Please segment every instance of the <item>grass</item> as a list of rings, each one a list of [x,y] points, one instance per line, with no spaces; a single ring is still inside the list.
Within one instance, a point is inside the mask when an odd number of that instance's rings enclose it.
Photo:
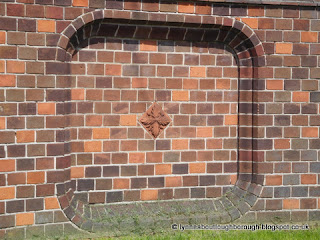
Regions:
[[[246,230],[229,230],[231,231],[217,230],[213,231],[207,230],[184,230],[186,231],[174,230],[176,231],[171,230],[163,233],[152,235],[132,235],[123,237],[111,238],[94,238],[94,240],[203,240],[201,239],[207,240],[211,239],[224,240],[232,240],[236,239],[243,240],[268,240],[272,239],[279,240],[284,240],[307,239],[316,240],[320,239],[320,227],[314,227],[308,230],[278,230],[274,231],[268,230],[258,230],[254,231]]]

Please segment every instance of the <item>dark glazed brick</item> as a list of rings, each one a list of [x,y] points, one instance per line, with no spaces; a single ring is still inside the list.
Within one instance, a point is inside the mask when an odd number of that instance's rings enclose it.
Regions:
[[[97,179],[96,182],[96,190],[108,190],[112,189],[112,179]]]
[[[122,191],[118,191],[116,192],[107,192],[107,196],[106,197],[107,203],[119,202],[123,201],[123,193]]]
[[[191,191],[191,198],[204,198],[205,196],[205,189],[203,188],[192,188]]]
[[[25,201],[23,200],[16,200],[14,201],[8,201],[6,204],[6,212],[9,213],[13,213],[22,212],[26,209],[24,207]]]
[[[310,95],[310,101],[313,102],[320,102],[320,92],[311,92]]]
[[[137,166],[121,166],[121,176],[136,176],[137,172]]]
[[[288,150],[290,151],[284,151],[284,160],[287,161],[296,161],[300,160],[300,152],[298,151]]]
[[[172,199],[173,197],[173,190],[171,189],[160,189],[158,192],[158,199],[161,200],[165,200]]]
[[[37,212],[35,215],[35,223],[39,224],[52,223],[54,219],[53,214],[53,212]]]
[[[180,154],[175,152],[165,152],[164,155],[164,160],[162,161],[167,162],[179,162],[180,158]]]
[[[309,195],[312,197],[316,197],[319,196],[320,192],[320,187],[310,187],[309,191]]]
[[[124,201],[139,201],[140,199],[140,191],[125,191],[124,194]]]
[[[320,173],[320,163],[316,163],[318,162],[314,163],[310,163],[310,172],[315,173]]]
[[[119,176],[119,166],[106,166],[104,167],[103,168],[103,176],[106,177],[112,177]]]
[[[302,187],[296,186],[298,187],[292,187],[292,197],[307,197],[308,195],[308,187]]]
[[[173,164],[172,169],[172,173],[175,174],[188,174],[188,164]]]
[[[89,7],[92,8],[100,8],[104,9],[105,7],[105,3],[106,5],[105,1],[97,0],[90,0],[89,3]]]
[[[170,140],[157,140],[156,143],[156,150],[170,150],[171,147]]]
[[[153,178],[148,178],[148,187],[151,188],[163,188],[164,186],[164,177],[155,177]]]
[[[7,215],[5,216],[0,216],[0,228],[5,228],[14,227],[15,225],[15,215]]]
[[[275,187],[274,190],[274,196],[275,198],[279,198],[290,197],[290,187]]]
[[[200,176],[200,186],[206,186],[215,185],[215,176],[213,175],[209,175],[207,176]]]
[[[80,191],[86,191],[93,190],[94,188],[94,180],[90,179],[79,179],[77,183],[77,190]]]
[[[147,184],[147,179],[145,178],[132,178],[131,181],[131,188],[135,189],[146,188]]]
[[[0,29],[4,30],[8,30],[15,31],[16,29],[16,24],[17,26],[16,21],[18,19],[12,18],[0,17],[0,27],[1,25]]]
[[[36,211],[43,210],[44,208],[44,200],[42,199],[30,199],[26,200],[26,211]]]
[[[24,157],[25,155],[25,145],[9,145],[11,146],[7,146],[8,156],[9,157]]]
[[[87,167],[85,170],[85,177],[89,178],[92,177],[101,177],[101,167]]]

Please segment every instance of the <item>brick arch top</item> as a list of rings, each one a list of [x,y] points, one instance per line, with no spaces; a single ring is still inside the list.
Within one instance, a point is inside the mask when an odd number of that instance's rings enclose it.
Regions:
[[[100,10],[87,13],[74,20],[62,33],[58,43],[58,50],[56,56],[56,61],[70,61],[76,46],[80,31],[79,30],[95,22],[115,23],[130,24],[143,24],[157,26],[149,32],[148,39],[165,40],[195,41],[210,42],[218,41],[228,45],[234,52],[238,58],[240,66],[245,66],[260,67],[265,65],[264,50],[261,42],[253,30],[245,24],[235,19],[227,17],[209,16],[182,15],[159,13],[147,13],[118,10]],[[96,34],[97,36],[101,35],[105,36],[105,31],[113,31],[110,29],[97,28],[99,29],[92,29],[90,35]],[[124,31],[114,31],[109,35],[113,37],[128,37],[127,35],[123,35]],[[188,28],[184,34],[180,37],[173,33],[179,28]],[[138,30],[129,37],[142,38],[146,36],[138,36]],[[153,32],[159,31],[161,27],[163,34],[153,34]],[[82,37],[85,38],[84,33],[81,33]]]

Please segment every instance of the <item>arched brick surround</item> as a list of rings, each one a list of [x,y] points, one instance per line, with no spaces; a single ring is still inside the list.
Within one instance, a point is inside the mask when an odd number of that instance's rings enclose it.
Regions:
[[[91,36],[105,36],[144,39],[215,42],[220,42],[226,45],[232,50],[238,61],[239,93],[238,116],[238,174],[236,183],[229,193],[215,200],[216,208],[220,207],[225,210],[221,212],[220,222],[232,221],[244,215],[254,204],[259,196],[265,177],[258,172],[258,163],[262,155],[264,140],[254,139],[252,127],[257,124],[254,115],[259,113],[259,104],[254,103],[258,98],[258,89],[264,85],[264,79],[260,78],[265,62],[264,51],[260,40],[250,28],[241,22],[231,18],[225,17],[203,16],[177,16],[173,14],[141,13],[127,11],[107,10],[102,11],[98,10],[81,16],[65,29],[60,38],[56,55],[56,61],[47,63],[47,74],[53,74],[67,76],[73,72],[69,64],[74,53],[76,45]],[[92,231],[90,227],[90,220],[84,218],[84,208],[87,203],[73,193],[76,189],[76,181],[70,178],[70,169],[73,158],[73,153],[77,151],[77,146],[71,142],[71,133],[68,129],[72,127],[75,120],[72,115],[73,107],[71,96],[72,85],[70,80],[64,90],[55,90],[53,100],[61,102],[61,122],[56,126],[64,128],[65,143],[55,144],[53,154],[57,156],[57,165],[59,170],[55,171],[57,191],[61,207],[69,219],[75,224],[81,228]],[[140,36],[138,30],[141,26],[149,27],[150,35],[143,35],[147,31],[142,31]],[[123,31],[117,30],[118,26],[123,27]],[[226,211],[226,206],[233,206]]]

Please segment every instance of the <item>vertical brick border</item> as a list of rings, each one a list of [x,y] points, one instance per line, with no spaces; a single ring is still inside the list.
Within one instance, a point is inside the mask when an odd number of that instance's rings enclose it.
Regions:
[[[258,150],[258,146],[263,144],[262,140],[253,139],[252,128],[256,114],[259,114],[259,105],[253,104],[253,100],[256,92],[260,87],[265,85],[262,72],[265,65],[265,59],[263,46],[256,34],[245,24],[232,18],[209,16],[179,16],[174,14],[135,12],[115,10],[99,10],[82,15],[72,22],[62,33],[58,43],[55,62],[46,62],[46,74],[70,75],[70,64],[73,53],[80,42],[91,36],[105,36],[134,38],[136,25],[155,25],[160,27],[154,27],[158,32],[153,39],[170,40],[180,28],[186,31],[179,41],[191,41],[222,42],[231,48],[237,58],[239,69],[239,112],[238,116],[239,130],[238,171],[238,179],[233,189],[222,197],[215,200],[215,206],[222,214],[221,222],[233,221],[246,213],[253,206],[260,194],[265,177],[257,171],[255,165],[263,153]],[[61,171],[56,171],[57,194],[61,207],[69,219],[80,228],[92,231],[92,222],[85,218],[84,208],[87,203],[81,200],[81,195],[74,195],[76,182],[70,179],[70,167],[73,156],[69,142],[65,144],[56,144],[51,147],[53,155],[61,155],[57,159]],[[65,102],[65,129],[68,134],[68,127],[72,127],[71,120],[70,111],[72,103],[67,103],[71,100],[70,89],[53,91],[52,100]],[[124,37],[121,32],[111,28],[107,29],[101,27],[102,22],[107,23],[126,23],[132,28]],[[162,28],[166,34],[161,35]],[[143,38],[150,39],[152,35]]]

